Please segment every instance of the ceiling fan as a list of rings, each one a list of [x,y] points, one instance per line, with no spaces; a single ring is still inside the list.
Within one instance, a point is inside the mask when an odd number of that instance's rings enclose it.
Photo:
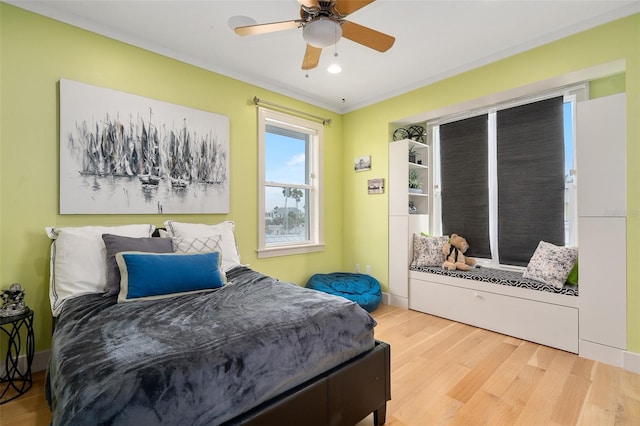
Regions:
[[[307,44],[306,50],[302,64],[302,70],[308,70],[317,67],[322,49],[335,44],[342,37],[381,52],[387,51],[395,43],[395,38],[367,27],[355,23],[344,19],[350,14],[371,3],[376,0],[332,0],[328,1],[310,0],[297,0],[300,4],[300,13],[301,19],[286,21],[234,27],[234,31],[239,35],[253,35],[303,27],[303,37]]]

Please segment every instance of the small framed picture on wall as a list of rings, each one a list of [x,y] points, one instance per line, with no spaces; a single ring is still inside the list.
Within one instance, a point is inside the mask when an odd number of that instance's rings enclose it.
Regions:
[[[382,178],[377,178],[375,179],[369,179],[368,182],[368,193],[371,194],[380,194],[384,193],[384,179]]]
[[[356,172],[365,171],[371,170],[371,155],[366,155],[368,156],[364,156],[356,157],[354,161],[354,169]]]

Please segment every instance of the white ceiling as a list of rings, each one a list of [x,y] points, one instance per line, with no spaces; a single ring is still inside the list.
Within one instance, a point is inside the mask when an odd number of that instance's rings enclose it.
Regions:
[[[378,0],[350,15],[347,19],[397,37],[394,46],[384,54],[342,38],[336,46],[343,72],[335,76],[325,70],[335,54],[333,46],[324,50],[317,68],[306,73],[300,69],[305,49],[301,28],[266,34],[242,37],[235,34],[227,23],[232,16],[247,16],[259,23],[299,19],[299,3],[295,0],[160,0],[102,0],[42,1],[4,0],[9,3],[97,33],[320,106],[341,113],[350,111],[566,36],[640,11],[640,0],[428,0]]]

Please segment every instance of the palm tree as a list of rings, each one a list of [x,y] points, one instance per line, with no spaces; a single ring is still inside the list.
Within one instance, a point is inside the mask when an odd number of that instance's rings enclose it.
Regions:
[[[303,190],[297,188],[291,189],[290,190],[290,195],[288,195],[296,201],[296,210],[295,214],[296,218],[296,225],[299,225],[299,203],[302,198],[304,195]]]
[[[288,198],[291,197],[291,188],[283,188],[283,196],[285,197],[284,214],[284,221],[285,219],[284,227],[284,231],[288,230],[288,223],[287,204]]]

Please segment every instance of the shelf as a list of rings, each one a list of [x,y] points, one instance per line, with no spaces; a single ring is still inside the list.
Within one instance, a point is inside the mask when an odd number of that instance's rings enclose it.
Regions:
[[[428,165],[415,163],[411,162],[408,162],[409,168],[420,169],[428,169]]]
[[[431,150],[429,145],[408,139],[390,142],[389,151],[389,182],[388,186],[389,200],[389,215],[428,214],[430,205],[430,155]],[[422,192],[410,192],[408,186],[408,178],[419,181],[422,186]],[[408,154],[409,148],[415,152],[415,160],[412,156],[409,162]],[[416,163],[419,159],[421,164]],[[413,207],[409,207],[410,203]]]
[[[417,149],[428,149],[429,147],[430,146],[425,143],[419,142],[409,139],[408,138],[409,143]]]

